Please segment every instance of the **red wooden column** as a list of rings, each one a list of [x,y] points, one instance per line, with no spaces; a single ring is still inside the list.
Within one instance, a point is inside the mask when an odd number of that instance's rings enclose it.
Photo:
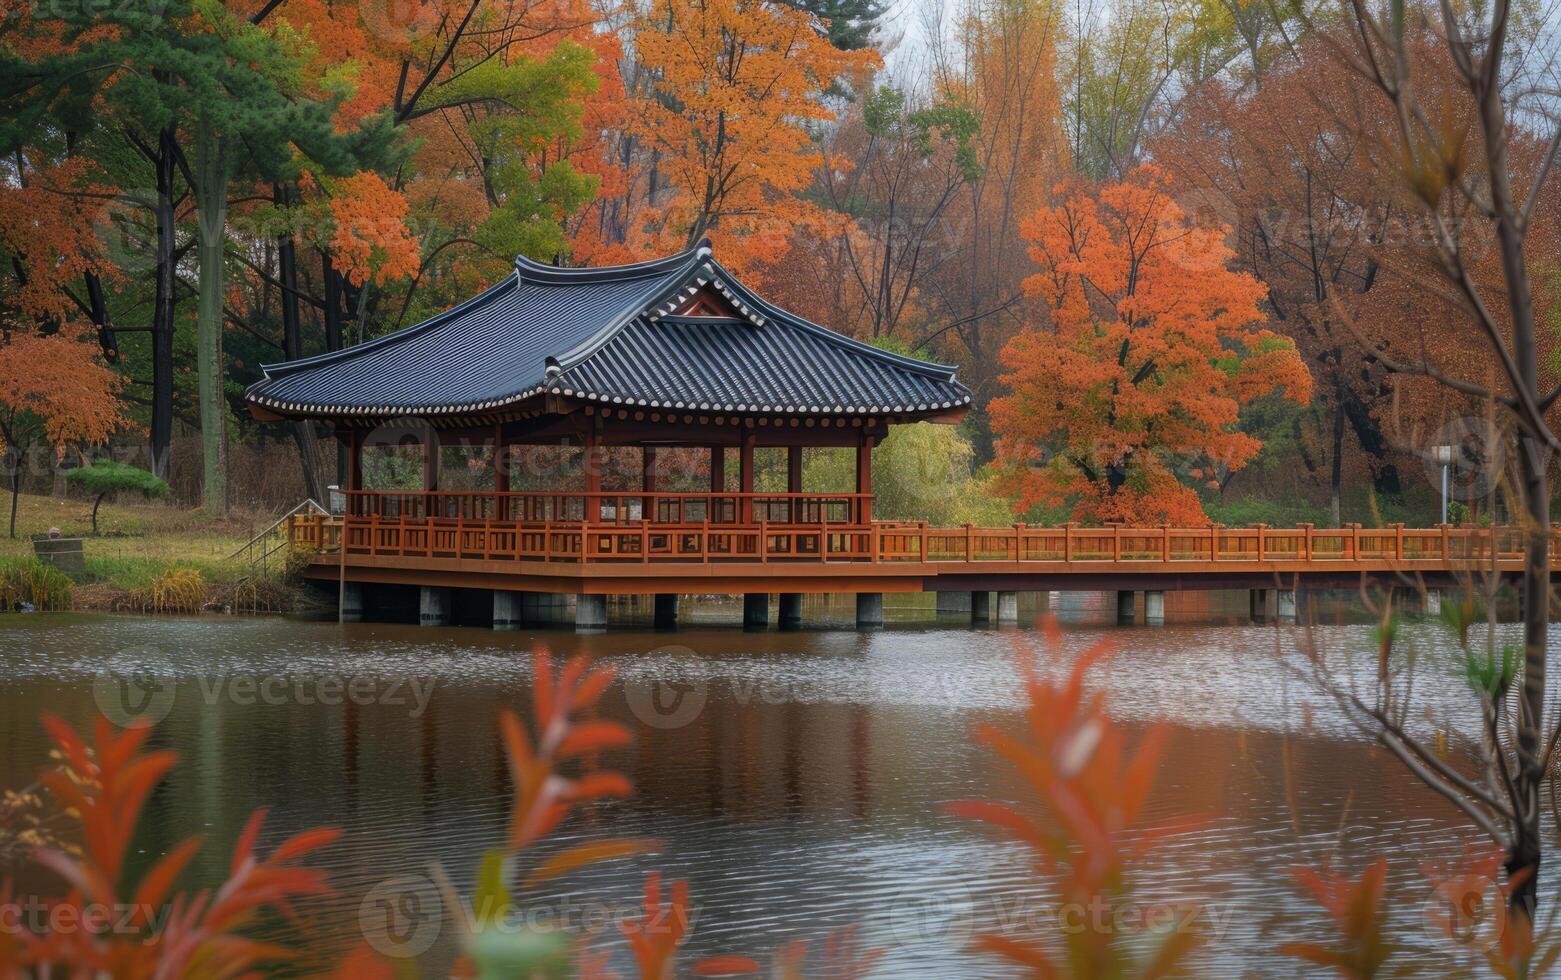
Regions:
[[[440,462],[440,443],[436,433],[430,428],[426,433],[423,445],[423,481],[425,492],[438,490]],[[431,494],[424,496],[424,517],[434,517],[438,512],[438,501]]]
[[[873,441],[871,436],[864,434],[861,438],[857,447],[856,474],[856,494],[872,495],[871,460]],[[869,524],[872,520],[872,499],[868,497],[859,500],[857,512],[858,524]]]
[[[504,442],[502,425],[496,425],[494,429],[493,442],[495,503],[492,514],[495,519],[507,520],[509,516],[509,502],[506,496],[511,489],[510,461],[508,457],[508,448]]]
[[[788,448],[787,469],[787,491],[791,494],[800,494],[802,490],[803,458],[803,446],[792,446]],[[801,501],[793,497],[788,503],[788,515],[791,523],[801,523],[803,519]]]
[[[585,477],[585,491],[584,520],[590,523],[599,523],[601,515],[601,456],[600,435],[593,429],[583,437],[583,448],[582,465]]]
[[[646,446],[642,448],[642,490],[645,495],[642,499],[642,521],[650,522],[656,519],[656,507],[654,497],[657,491],[656,471],[657,455],[655,447]]]
[[[364,437],[362,430],[354,429],[348,433],[348,451],[347,486],[343,489],[351,491],[360,491],[365,490],[362,463],[362,453]]]
[[[742,437],[740,447],[740,463],[739,492],[743,495],[739,507],[739,519],[742,524],[752,523],[752,502],[748,495],[752,494],[754,485],[754,452],[756,444],[756,434],[750,431],[745,431]]]
[[[353,496],[350,492],[364,490],[363,483],[361,456],[363,443],[363,434],[360,429],[337,430],[338,443],[345,449],[346,467],[343,473],[344,483],[336,488],[342,493],[343,514],[347,516],[363,516],[369,512],[367,501]],[[329,497],[322,504],[328,508],[333,505]]]
[[[710,494],[722,494],[726,493],[725,478],[725,446],[711,446],[710,451]],[[712,497],[707,507],[706,514],[707,521],[724,521],[724,509],[720,499]]]

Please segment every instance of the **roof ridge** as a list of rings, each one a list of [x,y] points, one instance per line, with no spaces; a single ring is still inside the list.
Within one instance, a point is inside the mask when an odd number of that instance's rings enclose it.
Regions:
[[[657,259],[619,265],[571,267],[553,266],[537,262],[523,255],[517,255],[515,262],[516,272],[522,279],[542,283],[573,283],[618,281],[664,274],[698,256],[701,250],[708,252],[708,244],[702,243],[698,247]]]
[[[712,256],[706,260],[723,275],[727,285],[741,293],[745,301],[769,315],[784,320],[824,341],[883,362],[940,380],[953,381],[958,370],[957,365],[945,365],[891,352],[856,339],[818,324],[773,304],[753,292]]]
[[[708,242],[702,242],[699,247],[653,263],[641,263],[640,267],[656,266],[654,274],[659,275],[679,269],[679,263],[685,266],[677,277],[664,284],[658,285],[641,296],[629,313],[606,325],[572,348],[547,357],[545,371],[549,376],[567,371],[590,357],[608,343],[629,324],[660,304],[668,296],[678,293],[699,266],[711,258]],[[583,277],[573,281],[592,281]]]

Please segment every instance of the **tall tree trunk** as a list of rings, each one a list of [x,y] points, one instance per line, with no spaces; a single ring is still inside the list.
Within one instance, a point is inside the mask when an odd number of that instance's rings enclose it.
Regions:
[[[225,225],[229,169],[224,146],[204,115],[197,126],[197,179],[199,292],[197,327],[197,359],[203,466],[203,503],[206,514],[217,518],[227,512],[226,432],[227,416],[224,388],[224,361],[222,353]]]
[[[150,451],[150,470],[161,479],[168,479],[173,411],[173,345],[175,300],[174,277],[175,214],[173,197],[176,149],[174,130],[170,126],[160,133],[155,164],[157,193],[156,216],[156,280],[151,335],[152,404],[149,445]]]
[[[98,330],[99,343],[105,360],[113,364],[120,359],[116,335],[109,317],[106,300],[100,277],[95,272],[88,270],[83,276],[88,298],[89,316]]]
[[[1518,721],[1515,732],[1518,770],[1515,781],[1519,807],[1506,867],[1512,885],[1511,904],[1533,921],[1538,899],[1537,883],[1542,857],[1540,790],[1545,775],[1542,763],[1546,660],[1550,594],[1550,539],[1548,474],[1546,467],[1548,452],[1538,439],[1524,434],[1519,442],[1525,537],[1525,568],[1522,587],[1524,631],[1524,663],[1518,707]],[[1533,352],[1530,348],[1530,359],[1528,373],[1532,372]]]
[[[1331,518],[1333,528],[1342,527],[1341,502],[1342,476],[1342,453],[1345,424],[1345,413],[1342,386],[1335,384],[1335,410],[1333,430],[1331,467]]]
[[[343,348],[343,326],[345,315],[345,293],[343,279],[340,272],[336,270],[328,253],[322,253],[322,263],[324,283],[324,319],[326,351],[337,351]],[[336,483],[338,487],[347,487],[349,478],[349,463],[346,444],[338,440],[337,452]]]
[[[297,277],[296,242],[291,232],[287,231],[278,236],[279,273],[281,282],[281,304],[283,323],[283,344],[284,356],[288,361],[302,357],[301,321]],[[291,427],[293,439],[298,450],[301,468],[307,494],[317,502],[326,503],[318,465],[318,445],[313,425],[305,420],[296,420]],[[273,187],[275,203],[284,207],[290,202],[290,189],[280,183]]]

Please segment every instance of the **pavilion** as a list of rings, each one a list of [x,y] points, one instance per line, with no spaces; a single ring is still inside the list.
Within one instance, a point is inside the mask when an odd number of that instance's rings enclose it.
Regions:
[[[344,350],[270,366],[245,395],[252,414],[261,420],[306,419],[328,424],[347,448],[349,463],[341,548],[365,583],[375,579],[357,564],[421,556],[427,569],[472,555],[469,536],[481,527],[483,561],[500,552],[528,561],[722,561],[849,560],[860,551],[852,534],[873,527],[871,450],[895,423],[959,421],[972,400],[954,369],[878,349],[790,314],[753,293],[715,259],[708,242],[682,254],[645,263],[597,268],[557,268],[518,258],[512,275],[466,302],[423,322]],[[575,493],[511,493],[508,460],[512,446],[579,446],[582,482]],[[372,490],[364,485],[362,454],[391,432],[426,429],[422,490]],[[459,493],[442,488],[436,445],[449,442],[494,446],[493,492]],[[857,479],[852,493],[803,493],[802,449],[809,446],[855,448]],[[656,485],[656,452],[670,446],[709,449],[709,493],[662,493]],[[603,492],[601,458],[607,447],[640,446],[644,463],[637,493]],[[787,492],[754,493],[754,451],[764,446],[787,449]],[[605,600],[581,586],[583,626],[605,617]],[[424,584],[424,621],[441,621],[438,586]],[[781,622],[800,614],[800,595],[782,594]],[[736,490],[727,487],[726,454],[731,447],[739,454]],[[511,601],[495,589],[495,622],[509,622]],[[675,593],[658,596],[658,618],[675,605]],[[753,617],[768,595],[750,595],[745,618]],[[522,593],[545,582],[516,579],[512,588]],[[452,546],[440,546],[447,525],[454,525]]]

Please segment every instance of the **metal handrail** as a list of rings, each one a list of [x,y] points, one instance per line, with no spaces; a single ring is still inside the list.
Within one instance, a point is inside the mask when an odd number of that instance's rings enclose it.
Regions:
[[[287,521],[304,511],[329,517],[328,510],[312,498],[306,498],[301,502],[292,508],[230,555],[225,560],[234,561],[252,550],[256,544],[270,535],[279,531]],[[264,560],[277,551],[273,547],[258,559],[250,558],[249,563],[253,564],[258,560]]]

